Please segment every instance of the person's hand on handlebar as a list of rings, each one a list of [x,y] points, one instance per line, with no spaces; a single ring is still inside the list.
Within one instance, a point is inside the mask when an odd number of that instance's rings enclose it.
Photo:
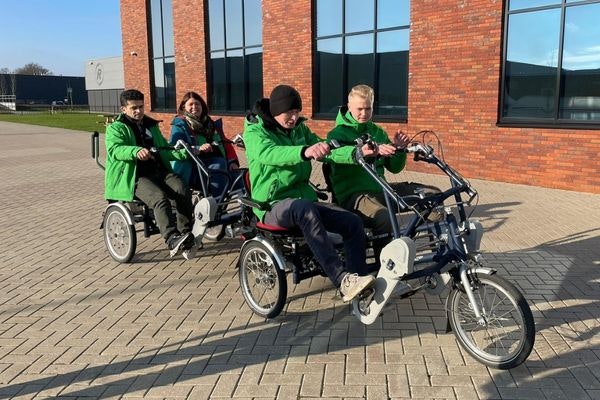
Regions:
[[[208,143],[205,143],[198,147],[198,153],[209,153],[213,151],[213,149],[212,145]]]
[[[152,157],[152,155],[149,149],[145,148],[143,148],[137,152],[136,157],[137,159],[141,161],[145,161],[151,159]]]
[[[405,148],[410,144],[410,137],[400,130],[398,130],[394,135],[392,143],[398,148],[404,149]]]
[[[361,150],[363,157],[377,156],[379,153],[379,146],[374,145],[370,143],[365,143],[361,148]]]
[[[305,149],[304,154],[305,158],[311,158],[317,160],[321,159],[330,153],[330,145],[324,142],[319,142]]]
[[[396,150],[396,147],[392,145],[388,144],[381,144],[377,147],[379,147],[379,155],[383,157],[389,157],[395,154]]]

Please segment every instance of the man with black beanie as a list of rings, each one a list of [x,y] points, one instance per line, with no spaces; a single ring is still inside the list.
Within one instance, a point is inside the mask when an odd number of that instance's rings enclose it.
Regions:
[[[344,301],[350,301],[362,291],[374,284],[375,278],[367,273],[365,249],[366,241],[362,220],[356,215],[330,203],[319,203],[315,192],[309,183],[312,168],[310,159],[326,161],[331,151],[330,146],[313,133],[305,124],[305,119],[300,117],[302,103],[300,95],[296,89],[287,85],[279,85],[273,89],[269,98],[259,99],[245,121],[244,135],[253,199],[272,204],[269,211],[253,210],[264,223],[289,229],[296,227],[302,231],[306,241],[326,274],[341,292]],[[344,240],[346,264],[342,262],[327,234],[328,231],[340,234]],[[337,162],[352,163],[353,145],[334,150]]]

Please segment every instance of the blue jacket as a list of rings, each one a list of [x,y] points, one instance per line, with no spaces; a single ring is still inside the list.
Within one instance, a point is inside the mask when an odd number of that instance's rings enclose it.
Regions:
[[[182,140],[192,146],[199,146],[207,142],[203,136],[193,136],[192,131],[188,124],[182,116],[176,116],[171,123],[171,134],[169,144],[174,146],[178,140]],[[172,161],[172,167],[174,172],[180,176],[186,184],[190,184],[190,179],[194,165],[194,161],[190,159],[187,159],[182,161]],[[212,140],[219,144],[219,148],[221,152],[220,156],[225,158],[226,152],[221,134],[222,130],[222,120],[219,119],[215,121],[214,120],[215,130]]]

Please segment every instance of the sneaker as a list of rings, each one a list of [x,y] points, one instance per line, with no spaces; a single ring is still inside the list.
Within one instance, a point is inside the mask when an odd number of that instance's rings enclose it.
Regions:
[[[192,246],[192,247],[183,250],[182,253],[183,257],[187,260],[190,260],[196,257],[197,248],[196,246]]]
[[[372,275],[360,276],[355,273],[347,273],[343,278],[340,287],[340,292],[341,292],[343,301],[346,302],[350,301],[354,298],[360,293],[364,290],[374,285],[375,279]]]
[[[195,240],[193,234],[189,233],[188,234],[188,239],[184,241],[185,242],[181,245],[182,253],[183,257],[187,260],[189,260],[195,257],[198,248],[195,244]]]
[[[168,249],[170,250],[170,256],[172,257],[177,254],[179,250],[184,243],[184,242],[188,241],[190,237],[193,238],[193,236],[189,231],[188,233],[180,234],[177,233],[170,236],[167,242]]]

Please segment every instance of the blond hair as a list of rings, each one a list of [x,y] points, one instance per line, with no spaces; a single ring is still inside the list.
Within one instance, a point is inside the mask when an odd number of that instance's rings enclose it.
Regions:
[[[349,102],[351,98],[355,97],[359,97],[365,99],[371,103],[373,103],[374,99],[374,92],[372,88],[370,86],[362,84],[360,84],[353,87],[352,88],[348,95],[348,100]]]

